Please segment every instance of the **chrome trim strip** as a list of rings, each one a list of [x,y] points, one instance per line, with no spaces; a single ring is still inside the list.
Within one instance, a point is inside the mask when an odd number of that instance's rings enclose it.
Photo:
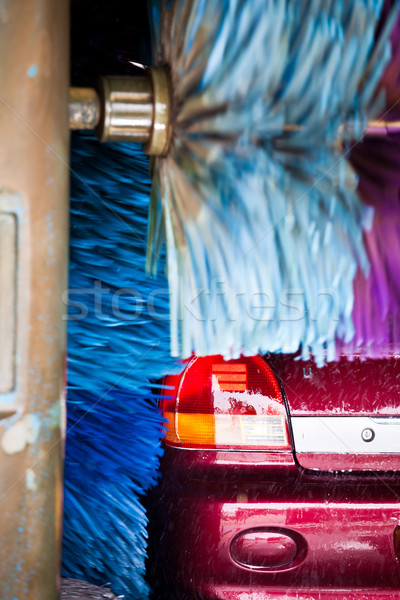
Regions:
[[[314,416],[306,417],[292,417],[291,422],[296,452],[303,453],[365,454],[400,453],[400,418],[371,417]],[[363,441],[362,432],[367,429],[372,430],[375,436],[369,441]],[[366,438],[371,436],[365,435]]]

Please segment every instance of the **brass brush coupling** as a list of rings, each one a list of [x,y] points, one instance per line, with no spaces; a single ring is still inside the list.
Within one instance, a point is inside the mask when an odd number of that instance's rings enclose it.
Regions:
[[[170,89],[167,69],[163,67],[150,67],[145,69],[145,76],[108,76],[100,78],[97,91],[90,88],[70,88],[69,117],[70,129],[74,130],[89,129],[95,129],[99,141],[104,142],[120,141],[142,143],[144,151],[148,154],[162,156],[167,153],[171,134],[170,111]]]
[[[146,67],[143,76],[107,76],[100,78],[97,92],[90,88],[70,88],[69,118],[70,130],[95,129],[100,142],[120,141],[142,143],[145,154],[156,156],[163,156],[167,154],[171,137],[171,97],[168,71],[166,67]],[[378,120],[368,121],[364,134],[370,136],[387,136],[400,130],[400,121]],[[302,126],[287,124],[282,127],[284,132],[293,133],[301,130]]]

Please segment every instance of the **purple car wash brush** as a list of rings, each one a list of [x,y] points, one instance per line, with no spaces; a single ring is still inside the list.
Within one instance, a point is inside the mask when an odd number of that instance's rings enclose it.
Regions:
[[[398,19],[391,35],[392,57],[382,78],[381,87],[386,93],[387,103],[383,111],[384,119],[389,120],[390,125],[377,135],[368,134],[361,143],[353,145],[351,152],[351,162],[359,177],[358,191],[363,202],[373,208],[373,218],[371,230],[364,232],[364,242],[370,267],[366,274],[359,268],[354,283],[354,300],[353,317],[355,329],[355,335],[352,341],[347,344],[338,344],[338,354],[342,353],[348,356],[357,355],[364,357],[380,358],[400,353],[400,268],[398,258],[400,254],[400,123],[398,119],[400,112],[400,19]]]
[[[400,254],[400,134],[392,138],[373,140],[367,140],[353,152],[352,161],[356,169],[361,172],[359,190],[364,201],[375,209],[372,229],[364,234],[365,245],[371,267],[367,277],[362,271],[358,272],[354,284],[355,299],[353,313],[356,334],[352,343],[343,347],[341,351],[348,355],[354,354],[376,358],[400,353],[400,270],[398,258]]]

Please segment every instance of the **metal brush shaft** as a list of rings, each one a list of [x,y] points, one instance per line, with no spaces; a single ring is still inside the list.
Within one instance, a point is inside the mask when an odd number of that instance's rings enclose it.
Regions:
[[[144,144],[144,151],[151,155],[165,155],[168,149],[171,132],[170,113],[170,97],[167,71],[162,66],[146,69],[146,75],[138,77],[102,77],[99,82],[98,92],[90,88],[70,88],[69,121],[71,130],[95,129],[100,142],[115,141],[126,141]],[[368,122],[364,134],[370,136],[386,136],[400,132],[400,121],[389,121],[376,119]],[[285,124],[282,132],[289,133],[302,131],[302,127],[295,124]]]
[[[71,87],[69,95],[69,129],[74,130],[95,129],[99,123],[100,117],[100,100],[96,90],[89,88],[85,88]]]
[[[400,121],[395,121],[375,119],[368,122],[362,135],[371,136],[385,136],[393,134],[400,133]],[[286,124],[282,126],[283,133],[299,132],[304,130],[304,127],[294,124]],[[338,134],[339,138],[342,136],[346,129],[343,124],[339,129]]]
[[[400,120],[393,121],[379,120],[373,120],[369,122],[365,131],[365,135],[382,136],[388,136],[400,133]]]

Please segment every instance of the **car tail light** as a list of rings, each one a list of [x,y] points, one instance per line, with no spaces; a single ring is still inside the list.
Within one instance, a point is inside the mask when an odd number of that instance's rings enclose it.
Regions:
[[[163,396],[161,404],[167,422],[166,444],[190,448],[246,449],[263,450],[286,450],[290,449],[286,412],[280,387],[275,375],[261,356],[245,357],[236,360],[224,361],[222,356],[194,357],[180,376],[172,376],[165,378]]]

